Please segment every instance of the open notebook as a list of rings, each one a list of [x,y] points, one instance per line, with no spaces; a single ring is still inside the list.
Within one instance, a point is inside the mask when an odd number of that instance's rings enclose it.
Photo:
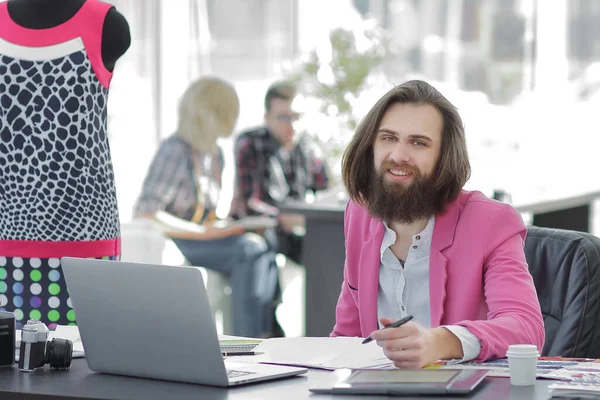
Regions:
[[[206,227],[181,218],[179,218],[163,211],[158,211],[155,216],[156,216],[155,225],[165,233],[172,232],[179,232],[202,233],[206,232]],[[275,218],[256,216],[254,217],[248,217],[237,220],[219,220],[214,223],[213,227],[218,228],[227,228],[239,226],[244,228],[246,230],[250,230],[276,227],[278,223]]]
[[[247,339],[225,339],[219,338],[219,340],[221,351],[224,356],[241,355],[248,355],[253,351],[255,347],[261,343],[261,340]]]

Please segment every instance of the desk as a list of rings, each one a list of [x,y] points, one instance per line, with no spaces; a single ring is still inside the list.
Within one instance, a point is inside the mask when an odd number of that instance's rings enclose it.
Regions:
[[[345,205],[340,204],[332,205],[297,204],[280,207],[281,212],[301,214],[305,217],[306,225],[306,233],[304,238],[302,258],[306,273],[305,296],[305,336],[328,336],[332,329],[335,318],[335,310],[343,278],[343,269],[345,254],[345,247],[343,230]]]
[[[306,336],[328,336],[335,322],[335,310],[343,276],[345,253],[343,230],[343,222],[345,203],[334,200],[340,196],[330,196],[330,202],[309,204],[305,203],[289,203],[281,207],[282,212],[302,214],[306,219],[306,231],[303,248],[303,260],[306,271],[306,311],[305,322]],[[533,213],[533,225],[589,232],[591,208],[591,203],[600,196],[600,191],[589,191],[562,198],[557,193],[543,192],[525,192],[513,194],[514,206],[520,213]]]
[[[302,399],[357,400],[356,396],[312,395],[307,389],[327,375],[328,371],[310,370],[306,376],[295,377],[271,382],[266,382],[226,389],[204,386],[93,373],[87,366],[85,359],[74,359],[69,371],[52,371],[47,366],[43,369],[38,369],[31,373],[20,372],[16,366],[9,368],[0,368],[0,397],[4,400],[23,399],[27,400],[68,399],[142,399],[146,400],[157,399],[226,399],[230,400],[245,399]],[[533,387],[511,387],[507,378],[487,378],[474,396],[468,396],[470,400],[497,399],[528,400],[542,400],[547,398],[547,387],[552,381],[539,380]],[[454,397],[435,396],[437,397],[420,397],[415,399],[432,399],[441,400],[445,398],[457,399]],[[382,396],[374,396],[373,399],[382,400]],[[414,397],[403,397],[403,399],[414,399]],[[361,399],[370,398],[361,395]]]
[[[533,214],[532,225],[536,226],[580,231],[583,232],[591,232],[592,207],[594,200],[600,198],[600,191],[596,190],[592,190],[585,192],[577,193],[567,196],[560,196],[555,193],[541,193],[537,199],[515,197],[514,206],[521,213],[529,213]]]

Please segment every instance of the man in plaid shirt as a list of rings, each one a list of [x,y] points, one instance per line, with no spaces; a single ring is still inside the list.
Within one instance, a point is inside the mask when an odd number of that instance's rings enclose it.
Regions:
[[[278,251],[300,263],[302,237],[294,233],[297,227],[303,227],[304,221],[300,215],[280,214],[277,205],[289,199],[304,201],[307,192],[326,189],[328,185],[328,178],[323,160],[302,140],[297,140],[293,124],[300,116],[290,107],[297,91],[292,84],[285,82],[277,82],[268,89],[265,98],[265,126],[243,132],[237,138],[235,146],[236,168],[236,182],[231,211],[232,218],[241,218],[260,214],[278,217],[277,241]]]

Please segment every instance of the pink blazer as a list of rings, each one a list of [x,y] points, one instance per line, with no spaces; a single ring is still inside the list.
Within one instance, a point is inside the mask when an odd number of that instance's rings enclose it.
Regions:
[[[444,213],[436,217],[430,253],[430,280],[431,326],[450,325],[464,326],[481,341],[481,350],[477,361],[504,357],[510,344],[535,344],[541,353],[545,336],[542,314],[532,278],[529,273],[523,249],[526,229],[519,214],[511,206],[489,199],[479,192],[462,191],[457,200],[450,204]],[[377,300],[380,263],[380,249],[385,229],[382,221],[371,217],[365,209],[353,202],[348,202],[345,214],[345,229],[346,260],[344,268],[344,278],[336,310],[336,323],[331,336],[358,336],[365,337],[378,328],[377,313]]]

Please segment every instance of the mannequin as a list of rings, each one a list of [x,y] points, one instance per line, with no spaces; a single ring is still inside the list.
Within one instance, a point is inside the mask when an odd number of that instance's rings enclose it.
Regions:
[[[7,5],[9,14],[15,23],[23,27],[31,29],[45,29],[57,26],[71,19],[81,8],[86,0],[9,0]],[[129,48],[131,41],[129,27],[125,18],[113,7],[107,14],[104,22],[102,34],[102,57],[105,67],[112,72],[116,62]]]
[[[99,0],[12,0],[0,3],[0,128],[0,283],[0,304],[9,311],[14,311],[18,327],[30,319],[40,320],[49,326],[75,324],[76,320],[60,265],[62,257],[100,258],[107,260],[118,260],[121,252],[120,229],[116,188],[108,138],[107,109],[109,90],[115,64],[128,48],[131,42],[128,24],[123,16],[109,3]]]

